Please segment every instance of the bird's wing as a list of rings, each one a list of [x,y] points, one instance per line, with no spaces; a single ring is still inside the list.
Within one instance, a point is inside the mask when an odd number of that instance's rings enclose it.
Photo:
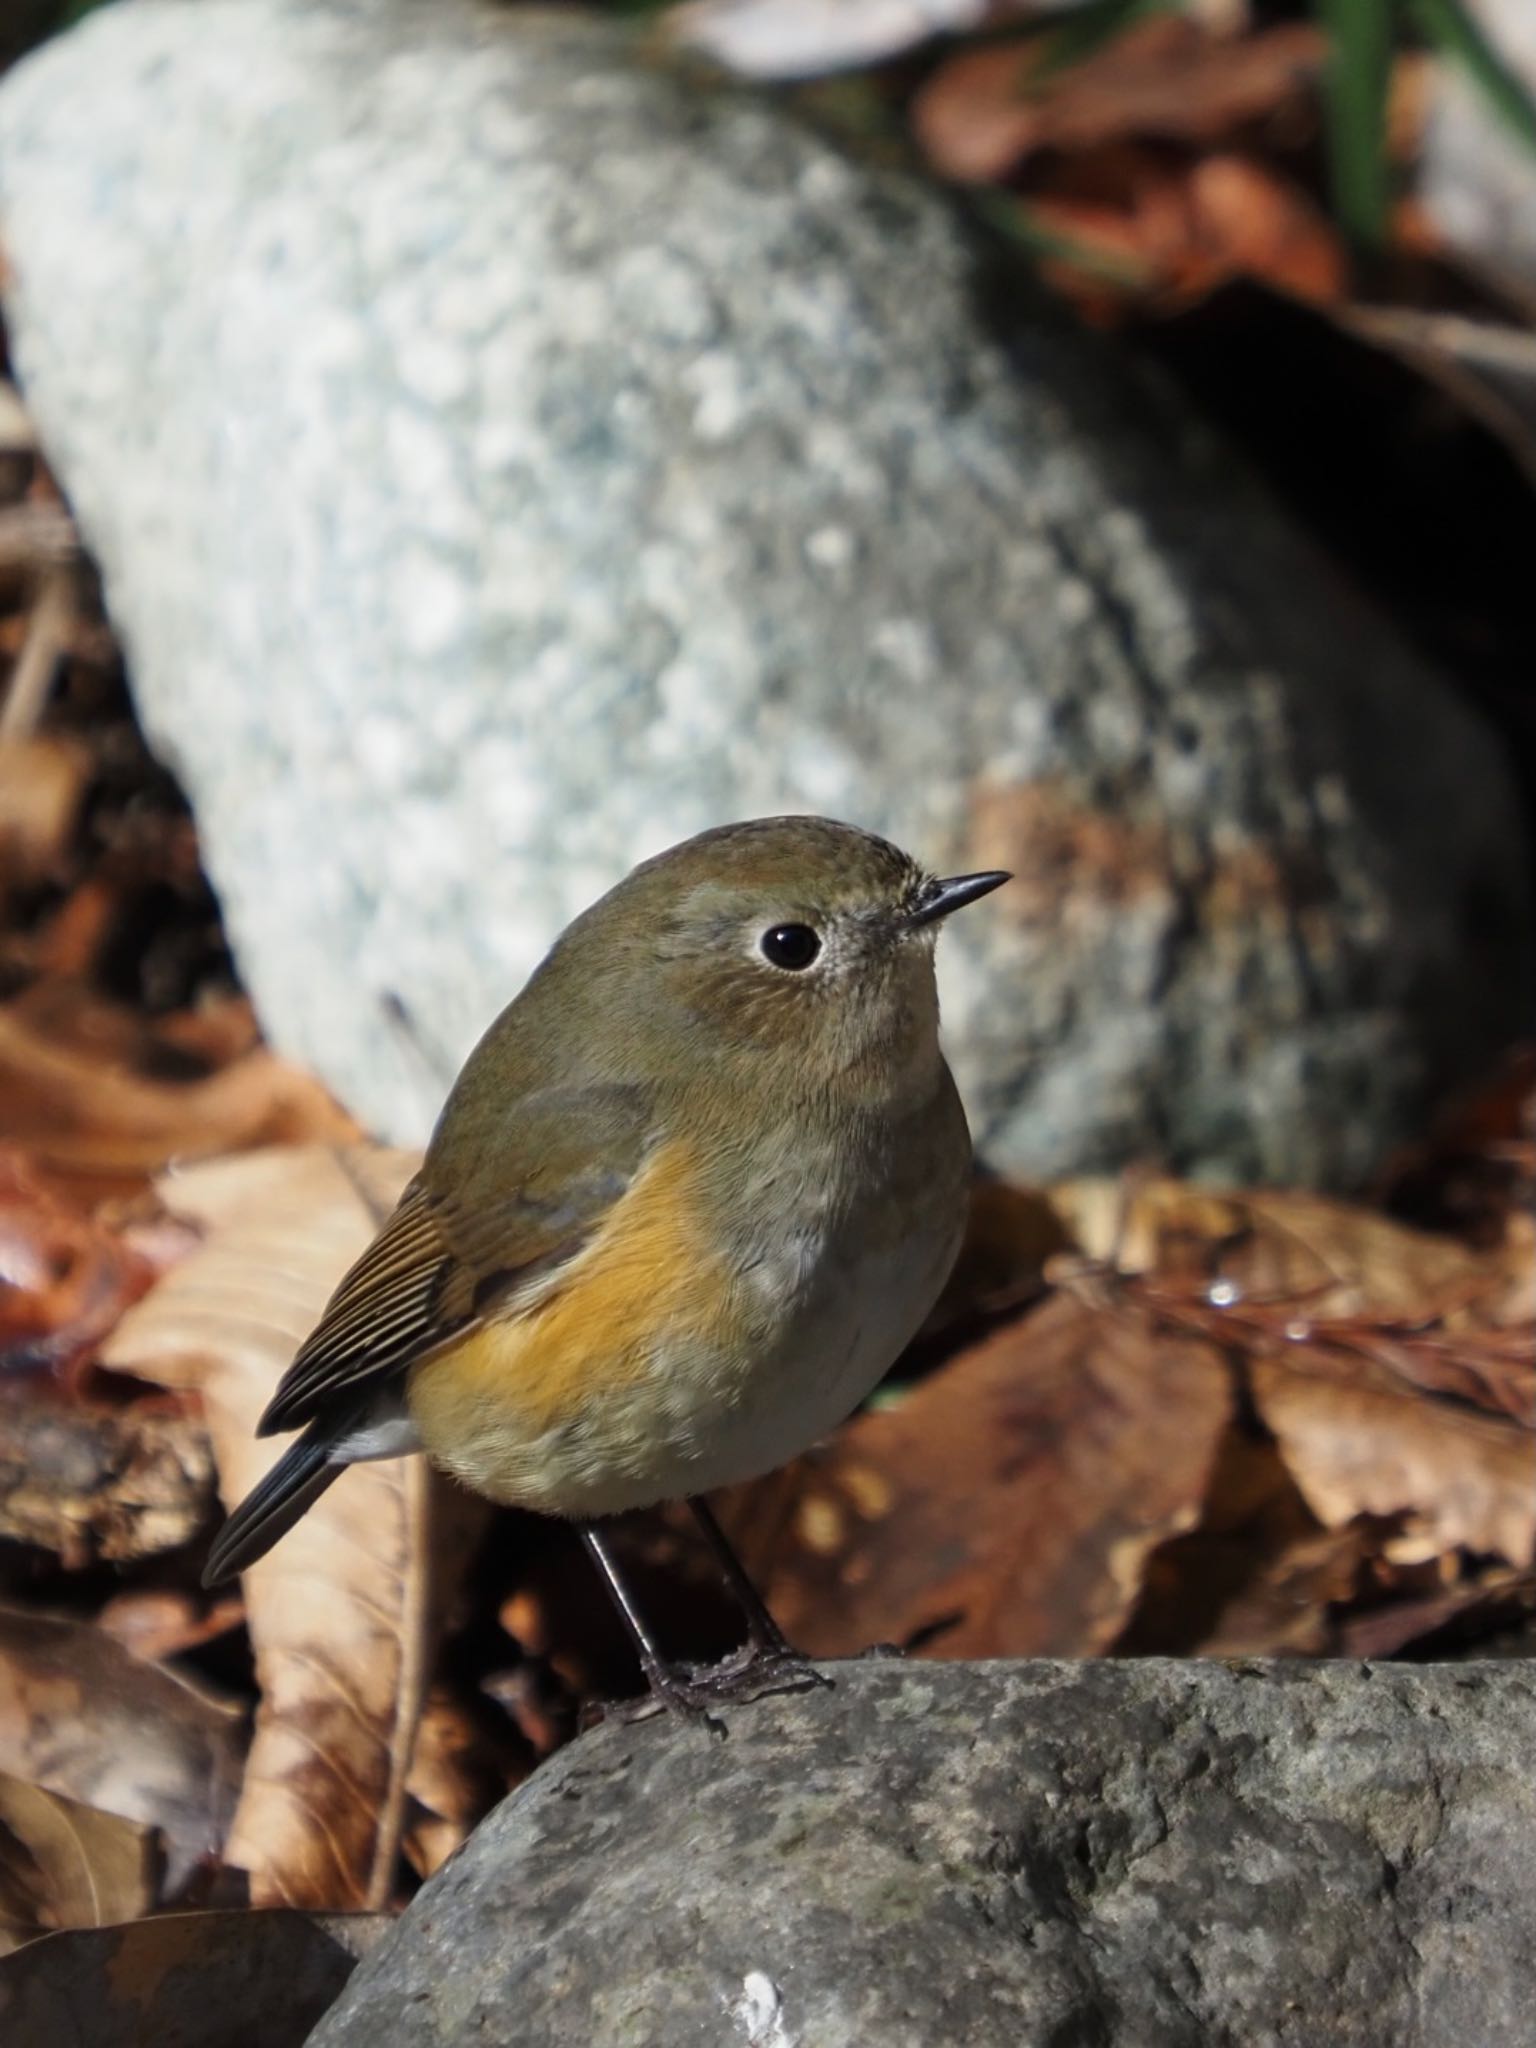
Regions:
[[[488,1312],[515,1313],[518,1294],[542,1284],[581,1250],[631,1183],[645,1154],[651,1119],[643,1091],[614,1087],[548,1089],[518,1103],[514,1129],[481,1133],[481,1142],[465,1144],[461,1128],[454,1151],[440,1155],[436,1144],[378,1236],[347,1273],[285,1375],[257,1428],[261,1436],[296,1429],[339,1404],[381,1393],[415,1361],[482,1320]]]

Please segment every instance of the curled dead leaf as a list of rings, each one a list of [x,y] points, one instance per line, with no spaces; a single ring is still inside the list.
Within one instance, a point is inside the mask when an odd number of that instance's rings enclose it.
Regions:
[[[123,1563],[172,1551],[193,1540],[208,1523],[215,1504],[213,1466],[205,1431],[188,1413],[158,1412],[149,1402],[103,1408],[26,1393],[0,1400],[0,1537],[53,1553],[67,1569],[81,1569],[97,1561]]]
[[[1255,156],[1236,151],[1218,151],[1205,156],[1190,166],[1185,189],[1193,246],[1188,278],[1171,281],[1185,300],[1211,290],[1231,277],[1254,277],[1311,305],[1336,305],[1346,294],[1350,270],[1343,244],[1325,212],[1298,184]]]
[[[1509,1420],[1424,1395],[1370,1361],[1321,1347],[1298,1346],[1275,1358],[1254,1357],[1247,1370],[1256,1404],[1314,1514],[1331,1529],[1367,1515],[1400,1521],[1430,1556],[1457,1549],[1499,1557],[1524,1568],[1536,1564],[1536,1433]]]
[[[59,1929],[92,1928],[135,1919],[153,1909],[158,1897],[161,1856],[157,1830],[76,1802],[0,1771],[0,1954],[7,1953],[43,1933]]]
[[[242,1583],[262,1696],[241,1799],[226,1846],[226,1859],[248,1870],[255,1904],[379,1906],[390,1896],[400,1838],[405,1779],[423,1693],[432,1579],[427,1523],[432,1476],[419,1458],[357,1466],[343,1475]],[[262,1409],[347,1265],[363,1250],[417,1162],[415,1155],[370,1147],[275,1149],[189,1169],[161,1183],[162,1199],[205,1232],[204,1242],[126,1316],[103,1350],[103,1363],[203,1397],[226,1505],[245,1495],[282,1448],[253,1434]]]
[[[117,1319],[126,1303],[147,1287],[152,1268],[133,1248],[41,1182],[30,1161],[12,1146],[0,1147],[0,1363],[8,1375],[24,1369],[61,1369],[91,1346]]]
[[[1313,1320],[1367,1314],[1381,1318],[1499,1319],[1510,1292],[1511,1264],[1497,1252],[1475,1253],[1454,1239],[1431,1235],[1354,1204],[1302,1191],[1229,1192],[1153,1177],[1069,1180],[1050,1187],[1050,1198],[1085,1257],[1120,1274],[1155,1279],[1160,1294],[1232,1308],[1273,1306],[1282,1312],[1282,1322],[1302,1313]]]
[[[0,1120],[8,1135],[54,1173],[129,1178],[158,1171],[173,1159],[210,1157],[261,1145],[356,1138],[356,1126],[316,1080],[261,1047],[206,1078],[185,1082],[157,1081],[106,1062],[79,1048],[43,1035],[10,1011],[0,1009]]]
[[[167,1895],[175,1895],[198,1862],[218,1852],[232,1811],[244,1747],[242,1714],[161,1667],[140,1662],[102,1631],[88,1624],[0,1607],[0,1769],[34,1786],[160,1832],[167,1847]]]
[[[1126,30],[1085,59],[1048,73],[1043,69],[1049,46],[1039,39],[962,50],[939,69],[918,94],[913,115],[917,138],[941,174],[966,181],[997,180],[1042,151],[1079,152],[1129,140],[1211,144],[1280,114],[1309,116],[1311,96],[1325,59],[1326,44],[1318,29],[1295,23],[1236,38],[1212,35],[1190,20],[1164,17]]]
[[[1175,163],[1145,144],[1117,143],[1043,167],[1019,200],[1022,219],[1048,249],[1041,272],[1087,316],[1102,320],[1114,318],[1129,300],[1167,312],[1190,306],[1237,277],[1251,276],[1312,304],[1333,305],[1347,289],[1349,266],[1343,244],[1328,217],[1300,185],[1255,155],[1233,150]]]
[[[1118,1298],[1134,1313],[1218,1345],[1235,1362],[1259,1419],[1271,1431],[1298,1490],[1322,1525],[1339,1530],[1360,1517],[1376,1517],[1428,1555],[1457,1551],[1499,1557],[1520,1568],[1536,1564],[1536,1330],[1531,1323],[1531,1232],[1512,1218],[1503,1244],[1480,1252],[1346,1203],[1304,1193],[1225,1194],[1158,1180],[1063,1184],[1052,1195],[1099,1270],[1056,1270],[1103,1302]]]

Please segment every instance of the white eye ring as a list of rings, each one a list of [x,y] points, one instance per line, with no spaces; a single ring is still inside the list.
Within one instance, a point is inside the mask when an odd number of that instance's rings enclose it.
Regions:
[[[801,923],[787,922],[770,928],[763,933],[759,941],[759,951],[769,964],[783,971],[798,972],[810,967],[822,951],[822,937],[811,927]]]

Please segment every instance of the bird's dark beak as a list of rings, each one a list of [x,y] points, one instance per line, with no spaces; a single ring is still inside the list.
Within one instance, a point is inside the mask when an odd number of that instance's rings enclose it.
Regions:
[[[978,900],[1011,879],[1007,871],[988,871],[933,881],[925,887],[917,904],[905,920],[909,928],[921,927],[946,917],[952,912]]]

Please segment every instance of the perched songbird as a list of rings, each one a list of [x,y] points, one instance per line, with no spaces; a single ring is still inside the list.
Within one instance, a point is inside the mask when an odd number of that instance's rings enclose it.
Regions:
[[[421,1167],[377,1238],[347,1274],[278,1388],[259,1430],[304,1432],[227,1521],[204,1574],[211,1585],[262,1556],[348,1463],[418,1451],[490,1500],[575,1520],[618,1602],[654,1691],[684,1710],[803,1669],[770,1620],[698,1495],[777,1467],[846,1418],[885,1373],[934,1303],[959,1249],[972,1155],[965,1116],[939,1044],[933,946],[941,920],[1009,879],[996,871],[939,881],[888,842],[830,820],[786,816],[710,830],[644,863],[573,923],[473,1052],[449,1096]],[[674,1498],[689,1498],[749,1620],[749,1649],[713,1676],[674,1670],[663,1661],[617,1574],[600,1518]]]

